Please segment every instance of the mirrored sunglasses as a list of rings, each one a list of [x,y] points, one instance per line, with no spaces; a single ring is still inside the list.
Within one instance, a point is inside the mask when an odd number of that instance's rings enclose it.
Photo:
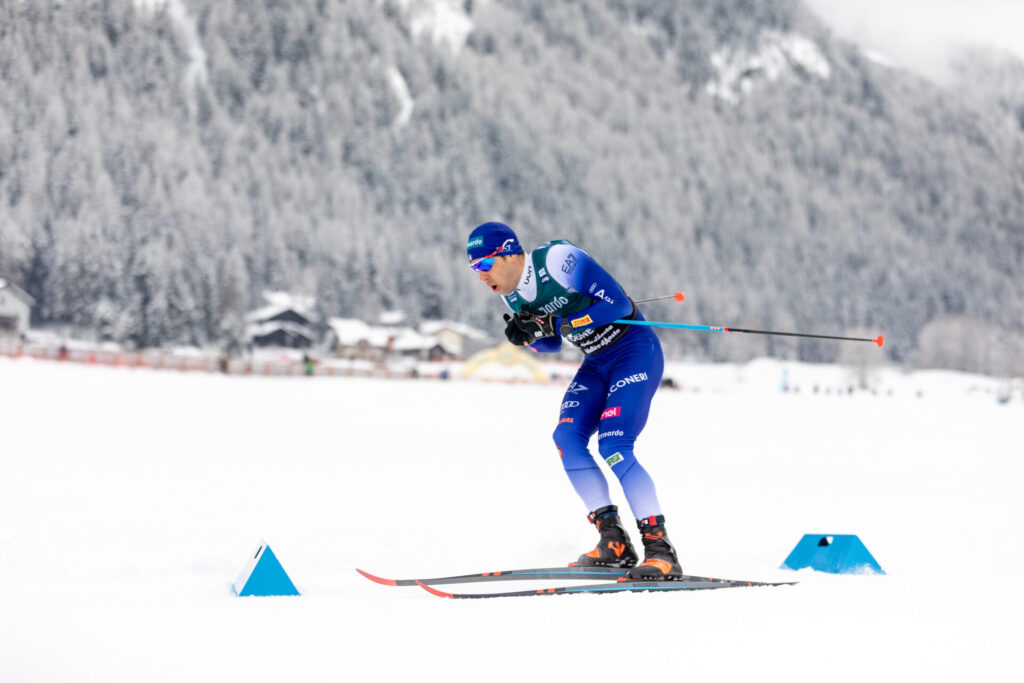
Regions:
[[[496,259],[497,254],[504,248],[504,243],[497,248],[497,249],[487,256],[474,263],[470,263],[470,267],[475,271],[484,272],[491,270]]]
[[[481,260],[469,265],[475,271],[482,272],[490,271],[493,267],[494,262],[496,261],[496,257],[491,256],[480,259]]]

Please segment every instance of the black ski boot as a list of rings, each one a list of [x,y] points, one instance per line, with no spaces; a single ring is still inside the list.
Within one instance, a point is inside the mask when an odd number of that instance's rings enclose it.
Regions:
[[[629,579],[650,580],[668,580],[679,579],[684,575],[677,558],[676,553],[665,532],[664,515],[649,517],[636,522],[641,533],[645,554],[644,562],[629,570],[626,575]]]
[[[580,556],[576,565],[581,566],[602,566],[624,568],[633,567],[639,558],[633,547],[626,532],[621,525],[616,506],[610,505],[589,513],[588,518],[595,526],[600,534],[598,545],[591,551]]]

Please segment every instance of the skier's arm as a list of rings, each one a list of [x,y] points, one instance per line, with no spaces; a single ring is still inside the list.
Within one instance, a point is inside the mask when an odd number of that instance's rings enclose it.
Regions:
[[[529,347],[535,351],[541,353],[552,353],[557,352],[561,349],[562,343],[562,338],[557,334],[553,336],[543,337],[530,344]]]
[[[633,304],[624,291],[611,275],[587,253],[571,245],[557,245],[549,249],[547,257],[548,272],[565,287],[594,299],[594,303],[581,311],[566,316],[563,321],[569,323],[574,331],[605,325],[633,313]]]
[[[554,330],[553,325],[557,324],[557,320],[549,320],[550,316],[542,316],[539,320],[532,311],[527,315],[516,314],[505,300],[506,307],[511,311],[513,315],[505,314],[506,329],[505,334],[511,344],[518,345],[523,344],[540,353],[551,353],[559,351],[561,347],[561,338]],[[546,332],[545,336],[539,337],[534,336],[537,330]]]

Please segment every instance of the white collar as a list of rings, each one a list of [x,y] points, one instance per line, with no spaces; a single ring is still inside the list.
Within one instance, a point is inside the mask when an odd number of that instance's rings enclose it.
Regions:
[[[536,299],[538,291],[537,275],[533,265],[532,252],[526,252],[523,272],[520,280],[516,288],[523,298],[530,302]]]

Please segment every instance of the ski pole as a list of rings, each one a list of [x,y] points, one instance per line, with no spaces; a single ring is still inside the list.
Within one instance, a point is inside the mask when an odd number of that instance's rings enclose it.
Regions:
[[[878,335],[875,339],[866,338],[786,332],[745,329],[721,326],[700,325],[620,319],[613,323],[657,327],[702,331],[743,333],[825,339],[871,342],[876,343],[880,349],[885,341],[883,335]]]
[[[677,302],[681,302],[686,298],[682,292],[677,291],[670,295],[661,296],[647,299],[638,300],[633,303],[639,304],[668,299],[673,299]]]

